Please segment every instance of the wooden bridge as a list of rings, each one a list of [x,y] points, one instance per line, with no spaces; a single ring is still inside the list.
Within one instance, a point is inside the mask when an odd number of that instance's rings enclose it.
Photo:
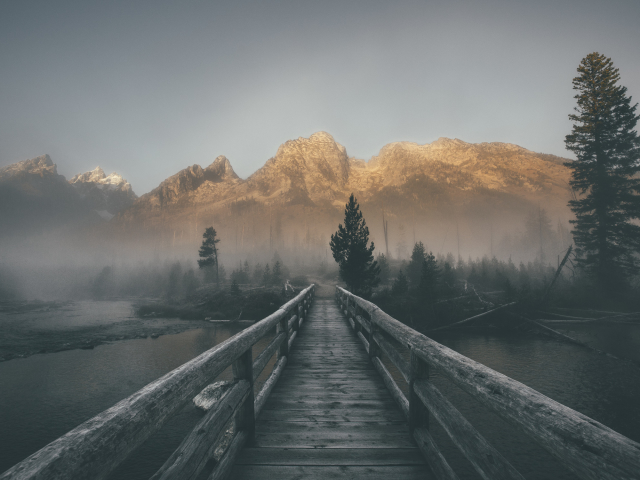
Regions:
[[[437,343],[385,314],[376,306],[336,286],[336,299],[314,300],[313,284],[271,315],[169,373],[55,441],[0,475],[0,479],[75,479],[106,478],[129,455],[226,368],[233,365],[234,383],[226,395],[210,410],[152,478],[157,479],[251,479],[350,478],[456,479],[456,465],[448,465],[430,434],[429,421],[437,421],[483,479],[523,479],[522,475],[476,431],[429,380],[429,370],[434,369],[551,453],[578,476],[587,479],[640,479],[640,445],[603,425]],[[409,386],[406,397],[384,364],[394,364]],[[272,372],[255,396],[254,382],[275,355]],[[272,338],[263,351],[253,352],[253,346],[265,336]],[[224,454],[212,460],[224,444]],[[225,432],[234,432],[230,443]]]

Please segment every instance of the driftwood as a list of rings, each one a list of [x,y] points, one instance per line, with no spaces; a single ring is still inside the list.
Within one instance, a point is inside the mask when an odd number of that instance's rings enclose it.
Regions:
[[[570,245],[562,261],[558,267],[556,272],[552,281],[545,292],[541,301],[541,304],[545,304],[555,283],[559,277],[561,272],[569,257],[572,251],[573,247],[574,246]]]
[[[434,329],[428,330],[431,332],[442,330],[454,327],[459,326],[466,323],[486,316],[511,306],[515,305],[516,302],[510,302],[512,303],[505,304],[488,311],[482,313],[468,318],[454,323],[449,325],[443,326]]]

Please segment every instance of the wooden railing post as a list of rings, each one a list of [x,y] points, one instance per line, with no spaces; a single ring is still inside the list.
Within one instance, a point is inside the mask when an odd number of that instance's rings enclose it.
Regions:
[[[410,358],[409,387],[409,426],[411,431],[419,427],[429,427],[429,414],[428,410],[424,405],[422,401],[415,392],[414,385],[415,381],[420,380],[428,380],[429,376],[429,365],[423,360],[411,349]]]
[[[378,327],[374,324],[376,323],[370,321],[369,324],[370,331],[369,336],[369,357],[372,362],[375,357],[379,357],[380,353],[380,347],[377,342],[374,338],[374,334],[378,331]]]
[[[246,432],[249,442],[254,438],[255,430],[255,421],[253,379],[253,368],[252,347],[249,347],[233,364],[234,380],[246,380],[250,385],[249,392],[243,404],[238,410],[235,416],[235,424],[236,432],[242,431]]]
[[[295,311],[297,315],[297,320],[298,321],[294,322],[293,329],[295,332],[299,331],[300,325],[305,317],[304,316],[304,309],[302,308],[300,302],[296,307]]]
[[[290,338],[288,326],[289,318],[287,315],[283,315],[283,316],[279,323],[278,322],[277,333],[284,332],[285,336],[284,340],[281,344],[279,348],[279,354],[277,358],[288,357],[289,353],[289,338]]]
[[[353,320],[355,325],[355,329],[356,335],[358,332],[362,332],[363,328],[359,321],[357,320],[358,308],[357,304],[354,303],[354,311]],[[347,317],[349,317],[350,313],[347,308]]]

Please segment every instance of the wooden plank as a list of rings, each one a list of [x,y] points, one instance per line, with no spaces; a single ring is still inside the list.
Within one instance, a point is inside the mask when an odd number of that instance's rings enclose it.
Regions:
[[[277,448],[246,448],[238,459],[235,465],[314,465],[318,466],[365,465],[423,465],[424,461],[420,455],[419,449],[414,448],[393,448],[359,449],[350,448],[340,449],[311,449],[295,448],[291,449]]]
[[[390,444],[399,447],[413,447],[414,443],[407,431],[400,433],[392,433],[386,434],[378,432],[374,432],[369,435],[361,435],[353,436],[344,430],[309,434],[302,433],[298,434],[272,433],[264,434],[260,432],[256,434],[255,440],[253,444],[256,447],[277,447],[300,448],[388,448]]]
[[[304,422],[317,421],[341,421],[345,422],[366,421],[375,418],[381,421],[395,421],[404,422],[405,418],[398,411],[386,409],[375,409],[343,410],[338,411],[334,410],[301,409],[297,410],[292,409],[286,410],[275,410],[266,408],[261,411],[260,422],[265,421],[287,421],[291,422],[298,421]]]
[[[396,404],[392,401],[366,400],[351,400],[345,399],[339,400],[317,401],[299,401],[294,398],[290,400],[280,400],[271,403],[275,404],[270,408],[293,409],[297,410],[302,407],[312,409],[367,409],[378,408],[382,409],[391,408],[395,408]],[[269,405],[269,400],[265,406]]]
[[[428,480],[432,476],[426,476],[424,466],[409,465],[405,466],[328,466],[324,467],[314,466],[265,466],[239,465],[234,468],[233,478],[239,480],[262,480],[266,479],[289,480],[299,480],[303,478],[310,480],[325,480],[329,478],[337,480],[351,480],[361,478],[369,480],[387,480],[391,478],[401,478],[405,480]]]
[[[260,429],[261,433],[282,433],[291,434],[295,432],[313,433],[314,432],[335,432],[345,427],[344,421],[302,422],[290,422],[286,421],[282,421],[260,422]],[[353,436],[361,434],[379,433],[381,432],[388,433],[392,432],[404,434],[408,432],[406,422],[375,420],[377,421],[367,421],[349,422],[348,429],[348,433]]]
[[[303,389],[307,394],[312,393],[318,393],[329,392],[347,394],[356,394],[362,392],[363,387],[372,392],[386,392],[386,387],[383,385],[378,385],[368,386],[365,382],[343,383],[337,384],[333,382],[328,382],[324,384],[321,382],[306,381],[306,382],[285,382],[286,376],[280,380],[278,384],[281,388],[296,387]]]

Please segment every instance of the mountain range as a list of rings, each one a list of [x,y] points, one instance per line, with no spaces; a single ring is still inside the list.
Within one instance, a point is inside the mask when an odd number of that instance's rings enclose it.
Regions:
[[[112,218],[115,214],[131,205],[137,197],[128,182],[116,173],[106,176],[100,167],[90,172],[76,175],[68,183],[65,177],[57,173],[57,167],[47,154],[38,157],[22,161],[0,169],[0,236],[44,233],[51,230],[72,229],[82,229]]]
[[[507,143],[469,143],[456,139],[441,138],[430,144],[398,142],[385,145],[377,155],[367,161],[348,156],[347,149],[323,131],[310,136],[285,142],[265,165],[246,179],[238,178],[226,156],[218,156],[208,167],[190,166],[169,177],[149,193],[136,197],[128,183],[117,174],[106,176],[101,168],[76,176],[69,182],[60,179],[50,158],[45,156],[12,165],[0,170],[0,184],[20,185],[23,195],[57,195],[71,202],[72,191],[88,205],[87,209],[105,219],[115,216],[99,228],[122,239],[147,241],[150,236],[162,247],[192,246],[198,243],[205,227],[213,225],[221,237],[237,251],[266,246],[273,248],[313,244],[326,249],[328,236],[342,219],[344,206],[351,192],[356,195],[379,249],[384,242],[382,216],[389,224],[387,238],[390,249],[419,237],[434,247],[450,246],[463,235],[469,241],[493,242],[493,235],[518,227],[528,213],[543,207],[554,221],[565,222],[572,216],[568,208],[570,170],[562,164],[568,160],[556,156],[538,153]]]

